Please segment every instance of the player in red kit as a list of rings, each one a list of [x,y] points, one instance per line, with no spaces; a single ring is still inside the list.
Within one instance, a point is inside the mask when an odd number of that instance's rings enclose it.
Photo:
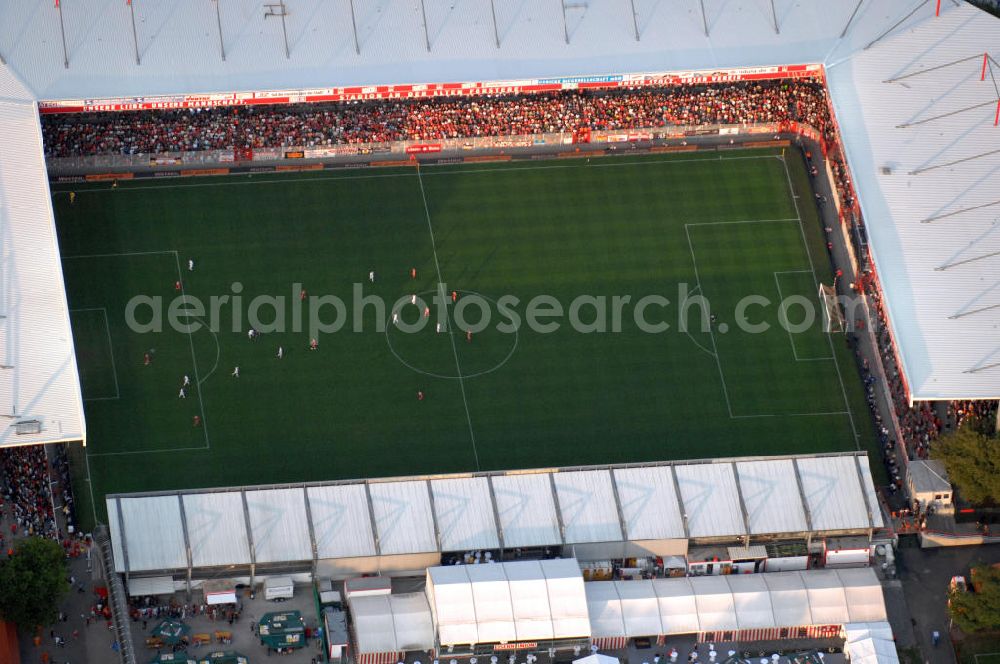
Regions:
[[[417,272],[416,268],[411,268],[410,273],[411,279],[416,279],[417,273]]]

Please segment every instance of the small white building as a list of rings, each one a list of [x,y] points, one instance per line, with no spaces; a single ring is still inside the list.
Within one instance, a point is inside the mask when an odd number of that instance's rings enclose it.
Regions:
[[[912,500],[918,502],[922,510],[932,507],[937,512],[949,513],[953,512],[953,492],[944,463],[938,460],[917,460],[910,462],[907,470],[907,486]]]

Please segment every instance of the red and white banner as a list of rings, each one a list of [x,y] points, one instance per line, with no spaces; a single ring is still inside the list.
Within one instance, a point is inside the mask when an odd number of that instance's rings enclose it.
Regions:
[[[407,146],[405,150],[407,154],[413,154],[434,153],[441,152],[444,147],[440,144],[416,144],[414,145]]]
[[[791,639],[811,639],[834,638],[840,634],[841,626],[837,625],[823,625],[819,626],[786,627],[700,632],[698,636],[698,643],[715,642],[749,642],[772,641]]]
[[[106,98],[40,101],[39,109],[42,114],[59,113],[197,108],[264,104],[278,104],[392,99],[406,99],[451,96],[475,96],[509,94],[527,94],[568,90],[618,88],[817,77],[823,77],[822,66],[817,64],[792,65],[701,71],[622,74],[500,81],[361,86],[300,90],[284,90],[206,94]]]
[[[510,651],[528,649],[536,649],[538,646],[537,642],[509,642],[507,643],[499,643],[493,646],[493,651]]]
[[[382,652],[378,653],[361,653],[357,655],[357,664],[395,664],[401,660],[406,653],[398,652]]]
[[[600,650],[620,650],[627,647],[628,637],[594,637],[592,640],[593,645],[597,646]]]

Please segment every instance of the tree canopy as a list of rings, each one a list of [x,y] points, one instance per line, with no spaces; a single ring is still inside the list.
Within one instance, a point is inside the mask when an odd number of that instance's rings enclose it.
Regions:
[[[953,590],[950,595],[948,609],[951,617],[957,626],[967,633],[986,631],[995,631],[1000,629],[1000,569],[983,565],[974,568],[972,572],[972,582],[975,592],[964,592]]]
[[[58,603],[70,588],[66,576],[65,555],[59,543],[45,538],[33,537],[20,541],[15,548],[14,555],[0,564],[0,616],[24,629],[31,629],[39,625],[53,624],[58,618]]]
[[[1000,502],[1000,441],[983,435],[969,426],[964,426],[954,432],[942,436],[932,447],[934,457],[944,462],[951,482],[965,499],[971,503],[975,504]]]

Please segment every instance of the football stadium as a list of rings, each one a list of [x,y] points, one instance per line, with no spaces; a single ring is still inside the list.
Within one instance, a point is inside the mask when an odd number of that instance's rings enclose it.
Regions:
[[[323,658],[390,664],[420,652],[471,658],[611,650],[697,634],[697,644],[834,640],[859,658],[888,663],[885,604],[873,570],[836,569],[874,563],[896,537],[896,504],[909,489],[909,464],[927,462],[939,434],[970,419],[995,422],[1000,388],[996,158],[1000,151],[1000,20],[960,0],[724,0],[560,2],[392,0],[182,1],[56,0],[54,6],[0,2],[0,224],[4,232],[0,454],[11,532],[57,538],[72,557],[91,544],[109,581],[103,597],[123,662],[136,661],[135,622],[161,618],[148,597],[204,593],[205,605],[243,606],[238,593],[310,583],[316,596],[298,609],[324,625]],[[300,647],[296,629],[273,617],[252,632],[269,651]],[[534,602],[546,586],[546,614],[519,624],[515,581]],[[362,578],[420,579],[416,593]],[[326,583],[345,580],[342,603],[321,599]],[[696,578],[768,571],[767,580]],[[160,657],[170,627],[145,639]],[[450,563],[498,562],[489,573]],[[508,622],[484,615],[507,601]],[[288,641],[264,638],[287,628]]]

